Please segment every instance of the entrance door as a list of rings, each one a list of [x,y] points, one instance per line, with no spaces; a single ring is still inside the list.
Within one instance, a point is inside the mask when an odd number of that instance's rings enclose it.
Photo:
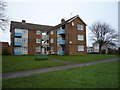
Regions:
[[[46,48],[42,47],[42,54],[45,54],[45,49]]]

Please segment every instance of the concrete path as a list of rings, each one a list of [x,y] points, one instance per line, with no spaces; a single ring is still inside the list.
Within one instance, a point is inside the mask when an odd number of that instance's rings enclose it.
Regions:
[[[3,73],[2,75],[3,77],[2,78],[3,80],[11,78],[21,77],[33,75],[34,74],[38,74],[48,72],[54,71],[67,69],[71,68],[75,68],[78,67],[91,65],[95,64],[108,62],[113,61],[120,60],[120,58],[117,58],[113,59],[106,60],[91,62],[78,64],[74,64],[61,66],[54,67],[48,68],[37,69],[25,71],[21,71],[8,73]]]
[[[73,62],[68,61],[60,60],[48,57],[50,58],[48,59],[51,59],[55,61],[67,63],[65,64],[78,64]]]

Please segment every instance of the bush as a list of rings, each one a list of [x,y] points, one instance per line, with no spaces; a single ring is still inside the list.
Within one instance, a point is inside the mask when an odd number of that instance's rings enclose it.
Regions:
[[[120,48],[119,46],[118,53],[120,56]]]
[[[99,52],[89,52],[86,54],[99,54]]]
[[[3,48],[2,51],[2,55],[11,55],[11,54],[8,48]]]
[[[39,61],[48,60],[48,58],[35,58],[36,61]]]
[[[108,50],[108,54],[120,54],[118,52],[120,51],[118,50]]]
[[[44,60],[48,60],[48,56],[46,55],[35,55],[35,60],[43,61]]]

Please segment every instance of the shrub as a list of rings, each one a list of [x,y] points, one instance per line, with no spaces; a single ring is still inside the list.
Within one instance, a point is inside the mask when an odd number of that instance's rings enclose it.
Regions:
[[[39,61],[48,60],[48,58],[35,58],[35,60]]]
[[[118,54],[119,50],[108,50],[108,54]]]
[[[2,51],[2,55],[11,55],[11,54],[8,48],[3,48]]]

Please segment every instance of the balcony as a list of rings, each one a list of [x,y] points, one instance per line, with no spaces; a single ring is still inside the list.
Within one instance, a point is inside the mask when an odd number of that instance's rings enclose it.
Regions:
[[[61,55],[65,55],[65,52],[63,51],[58,51],[58,54]]]
[[[64,34],[66,33],[65,29],[59,29],[58,32],[59,35]]]
[[[65,45],[66,44],[66,40],[61,40],[57,42],[59,43],[57,44],[61,45]]]
[[[22,43],[20,42],[14,42],[14,46],[22,46]]]
[[[22,33],[16,33],[15,31],[15,36],[17,37],[21,37],[22,35]]]
[[[14,51],[14,55],[22,55],[22,52],[16,51]]]

